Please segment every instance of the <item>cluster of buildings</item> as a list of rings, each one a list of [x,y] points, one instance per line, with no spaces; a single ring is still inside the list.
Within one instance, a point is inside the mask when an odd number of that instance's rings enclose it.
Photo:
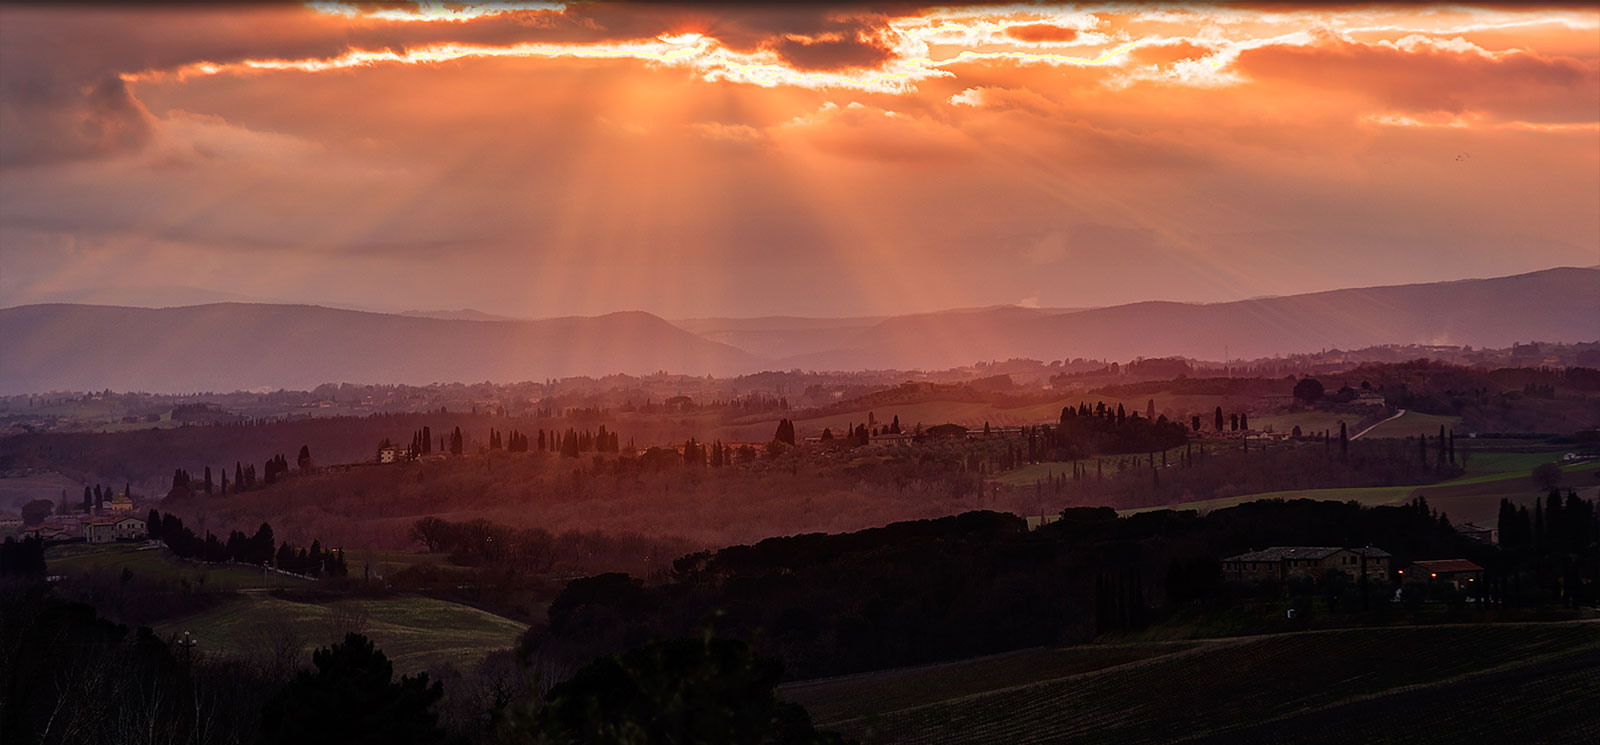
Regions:
[[[89,543],[106,543],[122,540],[140,540],[148,536],[146,518],[136,514],[134,503],[130,495],[124,492],[106,502],[97,514],[71,514],[51,515],[38,525],[26,525],[22,517],[13,513],[0,513],[0,537],[14,535],[20,538],[40,538],[47,542],[82,539]]]
[[[1403,583],[1415,581],[1446,584],[1458,590],[1470,591],[1483,581],[1483,568],[1468,560],[1460,559],[1418,561],[1402,568],[1391,570],[1392,555],[1380,548],[1368,547],[1273,547],[1223,559],[1223,575],[1230,580],[1250,582],[1288,582],[1291,578],[1320,582],[1331,571],[1341,572],[1352,578],[1365,578],[1387,583],[1393,580]]]

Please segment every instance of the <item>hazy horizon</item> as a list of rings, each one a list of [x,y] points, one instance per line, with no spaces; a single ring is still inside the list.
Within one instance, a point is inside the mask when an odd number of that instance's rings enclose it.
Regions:
[[[512,316],[493,313],[478,307],[394,307],[354,305],[333,300],[293,300],[218,293],[197,288],[150,287],[146,288],[87,288],[17,303],[0,302],[0,309],[37,305],[60,304],[153,309],[179,308],[228,303],[278,305],[299,305],[360,312],[454,320],[535,321],[579,317],[596,317],[622,313],[641,312],[651,314],[673,323],[725,320],[754,321],[765,319],[787,319],[829,321],[879,321],[895,317],[947,313],[975,312],[1007,308],[1014,308],[1051,313],[1066,313],[1150,302],[1171,302],[1199,305],[1212,305],[1287,297],[1291,294],[1266,294],[1214,300],[1186,300],[1168,297],[1139,297],[1101,306],[1045,306],[1017,303],[1000,303],[973,306],[939,307],[860,315],[839,315],[792,313],[760,313],[748,315],[717,314],[679,317],[636,307],[619,307],[594,313],[544,316]],[[136,300],[130,298],[154,298],[157,294],[176,290],[191,291],[196,295],[190,300]],[[1400,286],[1396,284],[1330,287],[1310,290],[1293,295]],[[1502,276],[1519,276],[1559,269],[1600,269],[1600,266],[1557,265]],[[1435,284],[1497,278],[1490,276],[1464,276],[1435,279],[1410,284]]]

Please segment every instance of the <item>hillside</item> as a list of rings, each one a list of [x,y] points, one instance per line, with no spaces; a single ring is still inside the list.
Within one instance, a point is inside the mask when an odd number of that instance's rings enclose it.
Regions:
[[[173,392],[267,388],[312,388],[325,382],[406,383],[537,380],[552,377],[669,371],[700,375],[739,373],[758,367],[757,359],[746,352],[695,336],[647,313],[627,312],[594,317],[505,322],[430,319],[305,306],[227,303],[164,309],[69,305],[34,305],[0,310],[0,393],[104,389]]]
[[[1183,356],[1198,359],[1240,359],[1387,344],[1445,344],[1502,347],[1525,341],[1592,341],[1600,338],[1600,269],[1561,268],[1508,277],[1355,289],[1212,304],[1146,302],[1057,314],[1034,314],[1021,309],[997,309],[954,316],[941,314],[890,318],[861,333],[855,346],[784,359],[779,366],[818,369],[931,369],[1018,357],[1048,360],[1079,357],[1126,361],[1137,357]]]
[[[1194,646],[1164,644],[1035,650],[970,661],[791,684],[782,688],[782,696],[806,706],[819,726],[871,743],[1114,742],[1121,743],[1213,742],[1580,742],[1600,731],[1600,715],[1590,703],[1600,688],[1591,666],[1600,661],[1600,631],[1593,622],[1357,629],[1210,640]]]

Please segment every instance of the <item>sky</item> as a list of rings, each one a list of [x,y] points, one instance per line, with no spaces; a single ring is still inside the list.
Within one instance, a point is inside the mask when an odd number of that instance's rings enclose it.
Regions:
[[[1002,304],[1081,308],[1155,299],[1210,302],[1349,287],[1436,281],[1600,264],[1600,11],[1593,5],[990,5],[962,7],[912,5],[316,4],[301,6],[0,7],[0,307],[57,300],[172,305],[230,299],[299,302],[388,311],[467,308],[523,318],[645,310],[665,317],[892,314]]]

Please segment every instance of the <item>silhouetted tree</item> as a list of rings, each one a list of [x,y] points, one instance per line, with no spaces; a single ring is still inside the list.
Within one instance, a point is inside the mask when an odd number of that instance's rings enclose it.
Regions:
[[[1295,400],[1307,406],[1313,405],[1321,399],[1325,392],[1323,384],[1314,378],[1307,377],[1297,382],[1293,389],[1293,396]]]
[[[816,732],[804,708],[779,699],[774,691],[783,671],[780,663],[757,656],[744,642],[707,635],[699,639],[657,640],[622,654],[600,658],[550,690],[546,704],[532,715],[514,710],[503,727],[506,740],[569,743],[758,743],[774,745],[841,745],[845,742],[837,734]]]
[[[1559,488],[1562,480],[1562,470],[1558,464],[1553,462],[1547,462],[1536,466],[1532,472],[1532,478],[1535,484],[1542,490],[1547,492]]]
[[[437,715],[431,708],[444,696],[441,683],[430,684],[426,673],[393,681],[392,663],[363,635],[348,632],[344,641],[312,653],[316,672],[303,670],[266,705],[262,715],[263,743],[351,743],[362,742],[420,745],[444,742],[444,732],[437,726]]]
[[[25,503],[21,510],[21,514],[24,524],[30,526],[40,524],[53,513],[53,503],[47,499],[34,499]]]

